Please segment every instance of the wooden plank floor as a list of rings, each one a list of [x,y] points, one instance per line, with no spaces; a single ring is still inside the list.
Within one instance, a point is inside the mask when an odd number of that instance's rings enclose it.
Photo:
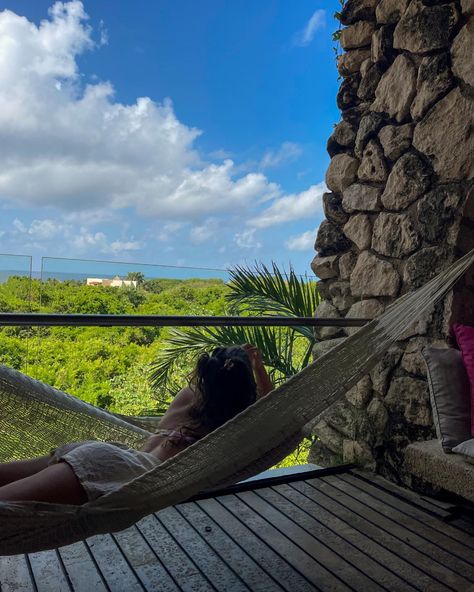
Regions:
[[[371,474],[348,470],[335,474],[309,478],[302,473],[297,480],[260,487],[250,482],[247,490],[198,500],[172,507],[150,516],[123,532],[93,537],[83,542],[47,552],[10,557],[0,557],[0,592],[108,591],[201,592],[346,591],[375,592],[381,591],[474,592],[474,519],[458,514],[452,505],[421,497]]]

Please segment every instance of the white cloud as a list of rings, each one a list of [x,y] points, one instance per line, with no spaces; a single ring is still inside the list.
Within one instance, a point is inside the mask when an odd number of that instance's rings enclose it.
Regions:
[[[288,249],[294,251],[304,251],[309,250],[313,248],[317,232],[317,227],[316,229],[307,231],[297,236],[291,237],[285,243]]]
[[[190,232],[190,239],[193,243],[198,244],[206,242],[210,239],[216,235],[216,233],[219,229],[219,222],[216,218],[207,219],[203,225],[193,227]]]
[[[323,9],[317,9],[312,15],[303,30],[298,32],[295,37],[295,41],[296,45],[302,46],[306,46],[310,44],[314,38],[317,31],[325,28],[326,24],[326,11]]]
[[[1,231],[0,236],[13,240],[20,238],[21,243],[27,248],[47,248],[52,249],[62,254],[69,253],[68,249],[73,248],[78,254],[85,253],[92,249],[97,252],[115,255],[129,251],[136,251],[142,249],[145,244],[141,241],[137,241],[132,237],[126,240],[110,240],[104,232],[92,232],[86,226],[77,227],[72,224],[59,222],[51,219],[35,219],[28,225],[17,218],[13,221],[11,231]]]
[[[260,228],[264,228],[298,219],[311,218],[315,218],[321,215],[322,211],[322,195],[327,190],[324,182],[310,187],[309,189],[298,194],[287,195],[274,200],[272,204],[258,216],[248,222],[252,226]]]
[[[257,249],[262,247],[262,243],[256,239],[255,234],[255,229],[249,229],[240,233],[236,233],[234,237],[234,241],[238,247],[246,249]]]
[[[79,54],[100,46],[105,40],[101,30],[102,40],[95,44],[81,1],[56,2],[50,10],[50,19],[42,21],[39,26],[7,10],[0,12],[0,156],[2,163],[0,174],[0,201],[25,207],[51,206],[64,212],[134,209],[142,216],[183,217],[189,221],[205,217],[214,212],[237,212],[261,199],[270,199],[282,192],[261,173],[240,174],[231,159],[214,165],[203,161],[193,145],[201,132],[180,122],[175,114],[170,100],[158,103],[147,97],[138,98],[134,104],[127,105],[116,101],[111,82],[97,82],[83,87],[76,60]]]
[[[279,149],[276,151],[267,151],[264,155],[260,163],[261,168],[270,168],[279,166],[286,163],[293,162],[299,158],[304,150],[296,143],[292,142],[283,142]]]

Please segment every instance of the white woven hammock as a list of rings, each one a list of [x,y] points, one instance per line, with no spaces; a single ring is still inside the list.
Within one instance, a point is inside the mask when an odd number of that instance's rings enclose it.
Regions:
[[[64,505],[33,502],[0,503],[0,556],[42,550],[69,544],[95,534],[113,532],[127,528],[146,515],[182,501],[201,491],[241,480],[268,468],[292,450],[303,435],[305,425],[339,399],[375,365],[385,351],[419,318],[447,293],[474,261],[474,249],[415,292],[404,295],[377,319],[371,322],[267,396],[186,450],[113,492],[81,506]],[[47,453],[52,446],[85,439],[114,440],[138,447],[150,433],[137,425],[89,405],[0,365],[0,460],[29,457]]]

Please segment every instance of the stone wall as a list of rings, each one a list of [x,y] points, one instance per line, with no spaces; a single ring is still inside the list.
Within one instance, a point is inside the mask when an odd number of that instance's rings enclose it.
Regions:
[[[331,160],[325,180],[330,191],[323,196],[325,219],[318,230],[312,267],[321,280],[319,287],[323,300],[315,314],[322,317],[374,317],[401,294],[416,289],[460,255],[474,247],[474,199],[470,190],[474,173],[473,99],[474,95],[474,0],[347,0],[341,13],[343,54],[337,61],[342,83],[336,100],[343,116],[327,143]],[[452,319],[474,322],[474,284],[472,272],[448,299],[412,329],[359,384],[317,421],[313,431],[319,438],[311,453],[312,461],[327,465],[339,461],[362,463],[396,479],[403,479],[403,449],[409,442],[434,436],[424,365],[418,351],[427,343],[445,343]],[[352,331],[322,328],[317,331],[316,359]]]

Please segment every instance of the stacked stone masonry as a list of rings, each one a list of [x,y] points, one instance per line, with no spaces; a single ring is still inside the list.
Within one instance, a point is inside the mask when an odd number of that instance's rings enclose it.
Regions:
[[[312,263],[323,300],[314,314],[323,317],[375,317],[399,296],[420,286],[455,259],[474,247],[474,195],[472,189],[474,173],[474,0],[347,0],[341,12],[341,45],[344,51],[336,63],[341,80],[337,101],[342,116],[327,143],[331,161],[325,178],[328,190],[323,199],[326,220],[320,225],[315,244],[317,254]],[[403,450],[409,442],[434,437],[433,424],[421,348],[429,344],[446,345],[452,321],[474,322],[474,275],[472,271],[447,299],[407,333],[366,378],[346,394],[345,401],[332,407],[315,422],[314,433],[318,438],[311,451],[311,461],[327,465],[340,461],[361,463],[395,479],[410,481],[403,471]],[[318,358],[356,329],[318,328],[314,357]]]

